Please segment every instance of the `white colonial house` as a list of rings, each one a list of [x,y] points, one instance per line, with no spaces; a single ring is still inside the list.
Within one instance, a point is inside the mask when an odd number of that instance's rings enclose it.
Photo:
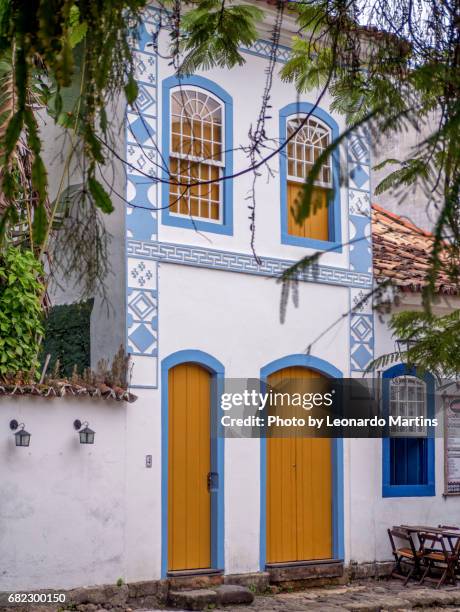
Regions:
[[[314,196],[324,200],[332,192],[332,202],[299,227],[290,208],[314,158],[345,128],[345,118],[331,111],[328,94],[315,109],[316,91],[301,96],[275,72],[267,134],[276,143],[282,142],[311,110],[311,116],[282,154],[272,160],[273,177],[261,176],[256,184],[255,260],[252,250],[247,197],[253,179],[251,172],[231,181],[207,182],[243,169],[249,161],[239,145],[247,144],[248,129],[258,115],[271,43],[267,39],[275,16],[270,6],[258,42],[242,51],[247,63],[230,71],[217,68],[178,80],[167,58],[168,16],[152,5],[147,11],[135,47],[139,96],[135,109],[126,110],[126,128],[117,153],[127,160],[127,174],[120,165],[114,184],[117,192],[127,194],[107,223],[112,236],[111,255],[115,274],[109,280],[113,311],[96,304],[92,321],[93,360],[113,354],[122,340],[133,360],[131,391],[139,398],[132,404],[85,399],[0,399],[0,590],[72,587],[105,583],[151,581],[186,575],[216,576],[259,575],[279,579],[281,566],[284,578],[339,577],[349,565],[388,561],[391,557],[386,528],[399,523],[437,524],[458,522],[460,498],[444,495],[444,439],[419,436],[399,442],[377,439],[227,439],[213,434],[217,412],[214,383],[230,379],[280,380],[284,377],[362,377],[372,358],[395,349],[386,324],[363,298],[374,286],[374,275],[389,276],[406,291],[401,308],[419,307],[419,285],[413,278],[415,257],[423,261],[430,237],[381,209],[371,209],[371,144],[361,135],[353,136],[322,170]],[[285,323],[280,323],[280,273],[302,257],[320,251],[324,254],[299,278],[299,307],[288,304]],[[412,390],[428,415],[427,394],[434,379],[418,380],[401,363],[379,374]],[[32,436],[28,449],[16,448],[7,422],[14,417],[25,423]],[[71,424],[76,417],[87,422],[96,433],[94,445],[80,445]],[[277,55],[278,68],[286,62],[295,25],[286,18]],[[167,168],[183,182],[196,177],[205,183],[184,193],[168,182]],[[458,298],[453,296],[438,309],[458,307]],[[376,237],[373,265],[372,224]]]

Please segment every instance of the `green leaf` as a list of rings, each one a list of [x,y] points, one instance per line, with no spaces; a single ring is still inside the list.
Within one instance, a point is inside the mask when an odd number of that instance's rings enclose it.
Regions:
[[[138,86],[133,74],[130,74],[127,82],[124,89],[128,104],[130,105],[134,104],[134,103],[137,98],[138,94]]]
[[[32,230],[34,242],[38,245],[42,245],[44,240],[45,240],[48,222],[47,216],[44,204],[40,203],[36,208],[34,212],[34,217],[33,221]]]
[[[20,135],[24,122],[24,113],[22,110],[18,110],[12,117],[9,121],[5,136],[5,153],[7,157],[9,156],[15,147]]]
[[[94,201],[94,204],[99,208],[105,213],[110,214],[114,210],[112,202],[110,197],[105,190],[101,184],[94,178],[90,177],[88,180],[89,189]]]
[[[230,68],[236,65],[243,65],[245,60],[240,51],[240,46],[251,46],[258,36],[256,22],[262,19],[263,13],[260,9],[250,5],[236,5],[227,6],[219,0],[203,0],[198,7],[184,14],[182,18],[182,26],[184,31],[181,46],[186,55],[180,70],[180,74],[191,74],[199,68],[208,69],[216,66]]]
[[[69,38],[69,44],[72,49],[75,47],[83,40],[87,33],[88,25],[85,21],[81,23],[77,24],[70,29]]]
[[[39,195],[39,199],[42,204],[46,200],[47,187],[47,175],[45,167],[42,158],[36,153],[32,166],[32,171],[31,173],[32,183],[34,187],[37,191]]]

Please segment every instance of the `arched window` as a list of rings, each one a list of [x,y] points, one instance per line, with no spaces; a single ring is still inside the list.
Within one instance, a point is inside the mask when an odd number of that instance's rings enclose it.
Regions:
[[[287,120],[287,138],[295,134],[287,146],[287,221],[288,233],[293,236],[328,241],[330,235],[329,226],[328,203],[329,192],[332,188],[332,169],[330,157],[322,166],[318,178],[315,182],[312,203],[313,207],[309,216],[299,225],[295,219],[296,201],[301,198],[304,183],[315,162],[331,142],[331,131],[329,127],[316,118],[309,118],[306,123],[298,130],[305,118],[300,116]]]
[[[434,384],[432,376],[427,373],[423,378],[417,377],[415,371],[402,364],[391,367],[383,375],[383,412],[394,419],[389,422],[389,437],[383,439],[383,497],[414,496],[427,496],[435,494],[434,477],[434,441],[432,428],[426,426],[426,420],[434,417]],[[409,426],[406,419],[413,419],[417,417],[423,417]],[[394,422],[399,416],[402,420]]]
[[[174,76],[163,80],[162,111],[162,160],[163,164],[162,209],[161,218],[164,225],[229,235],[233,235],[233,180],[221,180],[233,174],[233,99],[222,87],[205,77],[195,75],[178,79]]]
[[[295,217],[305,181],[312,169],[315,162],[330,144],[339,137],[339,126],[332,116],[324,110],[306,102],[290,103],[280,110],[280,140],[284,142],[291,137],[280,156],[281,234],[281,243],[297,246],[338,252],[342,251],[341,234],[340,170],[340,157],[338,147],[324,161],[314,184],[312,203],[312,208],[308,217],[298,224]]]
[[[222,174],[225,166],[224,157],[225,143],[224,132],[224,113],[223,104],[209,92],[191,87],[179,87],[171,90],[170,123],[171,144],[169,155],[169,165],[171,180],[169,195],[169,211],[171,215],[184,216],[188,218],[200,219],[215,223],[223,223],[223,195],[222,183],[218,181]],[[191,188],[183,187],[181,183],[196,183]]]

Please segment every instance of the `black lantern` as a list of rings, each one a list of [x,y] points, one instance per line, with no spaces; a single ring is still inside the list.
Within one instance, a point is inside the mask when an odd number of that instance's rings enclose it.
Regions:
[[[400,356],[406,355],[411,348],[415,346],[417,342],[415,340],[405,339],[397,339],[396,342],[397,349]]]
[[[74,428],[78,431],[80,440],[80,444],[94,444],[94,440],[95,432],[88,427],[89,423],[85,421],[83,423],[78,419],[74,421]]]
[[[18,424],[17,420],[14,419],[10,421],[10,429],[15,432],[15,442],[16,446],[23,447],[29,447],[31,434],[25,430],[25,424],[23,423]]]

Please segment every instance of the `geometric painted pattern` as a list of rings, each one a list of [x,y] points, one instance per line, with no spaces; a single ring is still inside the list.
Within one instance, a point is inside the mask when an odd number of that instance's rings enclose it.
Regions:
[[[368,134],[361,132],[357,134],[352,134],[347,141],[348,181],[349,239],[350,243],[349,248],[350,270],[363,273],[368,273],[372,280],[371,205],[370,178],[370,150]],[[361,375],[374,356],[374,322],[371,298],[366,299],[366,290],[350,289],[350,307],[349,322],[350,344],[350,375]]]
[[[252,254],[239,253],[182,244],[128,240],[128,255],[135,257],[159,261],[163,263],[169,263],[234,272],[271,277],[278,276],[289,267],[294,264],[296,260],[286,260],[268,257],[260,257],[260,265],[256,262]],[[302,273],[299,277],[300,281],[342,286],[355,287],[368,292],[372,285],[372,276],[368,273],[361,273],[331,266],[315,264]]]
[[[359,190],[349,189],[348,200],[349,198],[349,214],[354,215],[362,215],[370,218],[371,208],[370,196],[369,192]]]
[[[239,48],[240,51],[245,52],[249,54],[258,56],[266,59],[270,57],[272,52],[273,46],[273,42],[261,39],[258,39],[253,43],[251,47],[243,46]],[[291,53],[290,48],[282,45],[279,45],[277,49],[276,61],[283,63],[285,63],[289,60]]]
[[[349,159],[361,162],[365,164],[370,164],[370,153],[368,145],[369,138],[366,132],[357,133],[350,135],[348,143],[348,147]]]
[[[128,243],[129,239],[146,240],[154,242],[158,240],[158,184],[153,177],[158,176],[158,156],[156,146],[158,127],[157,57],[154,46],[160,23],[159,11],[147,9],[144,18],[137,31],[137,36],[131,39],[135,65],[135,75],[139,91],[135,105],[126,110],[126,157],[128,165],[126,196],[128,203],[126,213],[126,272],[127,276],[126,303],[126,331],[128,351],[133,357],[133,387],[158,388],[158,262],[144,257],[130,257],[128,251]],[[136,204],[136,208],[129,204]]]

